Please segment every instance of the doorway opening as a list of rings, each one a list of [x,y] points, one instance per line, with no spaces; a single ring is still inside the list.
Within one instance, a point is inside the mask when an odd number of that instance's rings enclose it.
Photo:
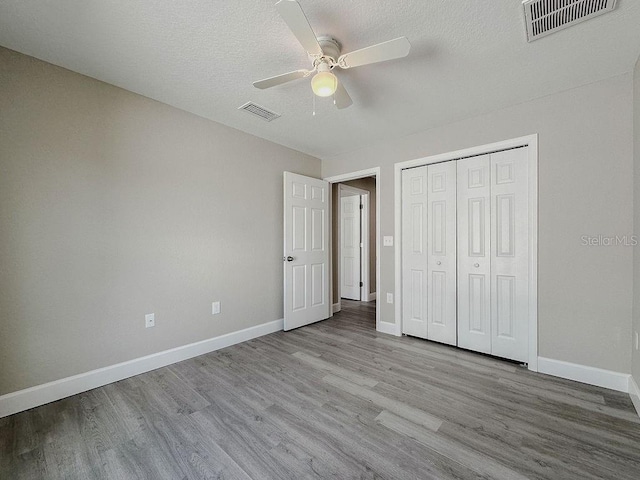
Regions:
[[[344,310],[363,310],[370,311],[374,307],[376,315],[376,329],[380,322],[376,299],[379,288],[379,193],[378,188],[379,168],[377,168],[324,179],[330,183],[331,199],[331,276],[332,314]]]
[[[375,221],[375,203],[370,205],[370,196],[375,194],[375,178],[370,177],[363,179],[345,183],[334,184],[332,188],[337,191],[333,220],[334,231],[333,240],[333,246],[336,253],[333,260],[336,274],[334,281],[334,298],[368,302],[375,300],[376,291],[371,291],[370,285],[375,285],[375,263],[371,269],[371,251],[370,244],[376,241],[371,242],[370,229],[371,220]],[[352,187],[353,183],[363,184],[367,189]],[[375,259],[375,248],[373,258]]]

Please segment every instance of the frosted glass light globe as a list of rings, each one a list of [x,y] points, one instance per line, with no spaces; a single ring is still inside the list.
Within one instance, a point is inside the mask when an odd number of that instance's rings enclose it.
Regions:
[[[335,75],[328,71],[321,71],[314,76],[311,81],[312,91],[318,96],[322,97],[326,97],[330,96],[334,94],[337,88],[337,79]]]

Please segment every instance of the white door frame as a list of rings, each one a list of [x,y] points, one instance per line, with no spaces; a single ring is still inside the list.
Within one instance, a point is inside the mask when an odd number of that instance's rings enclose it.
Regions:
[[[330,185],[351,180],[369,177],[375,177],[376,181],[376,296],[380,289],[380,189],[380,166],[368,169],[362,170],[324,178]],[[333,195],[329,195],[330,202],[329,207],[330,221],[329,219],[330,238],[332,238],[333,218],[333,207],[331,203]],[[386,329],[381,331],[380,326],[380,306],[376,302],[376,330],[388,333]],[[333,255],[332,246],[333,242],[330,242],[330,266],[332,278],[333,278]],[[333,306],[333,287],[330,290],[330,301]]]
[[[432,156],[396,163],[394,167],[394,189],[395,245],[395,290],[396,294],[395,307],[395,335],[400,336],[402,331],[402,267],[401,236],[402,170],[409,168],[459,159],[473,156],[482,155],[519,147],[528,147],[529,217],[529,316],[528,325],[529,329],[528,368],[533,371],[538,371],[538,307],[537,298],[538,286],[537,282],[538,274],[538,135],[534,134],[508,140]]]
[[[338,184],[339,190],[338,198],[345,196],[359,196],[361,200],[363,207],[360,211],[361,228],[360,228],[362,248],[361,251],[361,257],[360,280],[363,284],[360,288],[360,295],[361,301],[369,302],[369,285],[370,281],[369,276],[369,237],[370,233],[369,228],[369,191],[346,185]],[[341,252],[340,247],[342,219],[342,212],[339,208],[339,220],[337,224],[338,248],[335,256],[340,256]],[[338,268],[337,277],[340,281],[338,285],[338,304],[341,299],[341,260],[337,262]]]

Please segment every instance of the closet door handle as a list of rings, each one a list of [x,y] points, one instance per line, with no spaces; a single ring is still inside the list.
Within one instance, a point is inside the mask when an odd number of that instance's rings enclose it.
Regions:
[[[479,263],[475,263],[474,266],[474,267],[478,268],[480,266]]]
[[[441,265],[442,262],[441,261],[437,261],[437,265]]]

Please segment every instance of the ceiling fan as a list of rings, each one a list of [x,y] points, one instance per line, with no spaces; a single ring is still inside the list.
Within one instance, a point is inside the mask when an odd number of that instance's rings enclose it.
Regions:
[[[353,102],[343,85],[332,72],[336,67],[345,69],[404,57],[408,55],[411,45],[406,37],[401,37],[341,55],[341,45],[337,40],[329,36],[316,37],[299,3],[295,0],[279,0],[275,5],[278,12],[308,54],[312,64],[311,70],[302,69],[254,82],[254,86],[260,89],[265,89],[286,83],[297,79],[306,78],[315,73],[311,81],[312,91],[320,97],[334,96],[334,103],[339,110],[350,106]]]

